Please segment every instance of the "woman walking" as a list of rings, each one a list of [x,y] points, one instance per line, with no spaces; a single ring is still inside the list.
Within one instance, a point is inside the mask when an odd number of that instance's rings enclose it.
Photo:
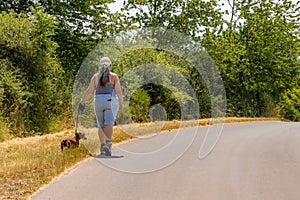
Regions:
[[[90,83],[83,96],[79,104],[84,104],[84,103],[94,91],[94,108],[96,116],[97,121],[98,133],[101,145],[100,149],[101,155],[111,156],[111,147],[112,145],[111,140],[112,136],[113,128],[118,110],[121,112],[123,111],[123,97],[118,75],[112,72],[111,71],[112,64],[110,59],[107,57],[103,57],[100,61],[99,68],[99,72],[95,73],[91,79]]]

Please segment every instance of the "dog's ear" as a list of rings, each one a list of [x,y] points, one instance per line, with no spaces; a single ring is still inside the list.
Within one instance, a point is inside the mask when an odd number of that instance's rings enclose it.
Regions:
[[[78,133],[80,137],[80,138],[86,140],[87,138],[85,134],[80,132]]]
[[[86,140],[87,138],[85,134],[82,134],[82,139]]]

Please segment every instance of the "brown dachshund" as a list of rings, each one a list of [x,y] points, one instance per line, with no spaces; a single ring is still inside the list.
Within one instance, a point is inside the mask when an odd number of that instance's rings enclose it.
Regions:
[[[85,135],[86,134],[79,133],[81,132],[76,132],[74,137],[72,138],[67,138],[62,140],[61,143],[61,151],[63,151],[64,147],[71,148],[69,147],[75,148],[79,146],[79,140],[82,139],[87,139]]]

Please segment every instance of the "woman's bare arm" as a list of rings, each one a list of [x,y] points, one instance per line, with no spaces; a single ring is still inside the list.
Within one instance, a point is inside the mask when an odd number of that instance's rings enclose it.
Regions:
[[[115,78],[114,82],[115,88],[119,102],[119,109],[121,113],[123,110],[123,97],[122,90],[120,84],[119,79],[117,74],[115,74]]]
[[[88,87],[85,92],[80,102],[81,103],[83,103],[87,100],[94,90],[96,86],[95,82],[96,76],[95,74],[91,79],[91,80]]]

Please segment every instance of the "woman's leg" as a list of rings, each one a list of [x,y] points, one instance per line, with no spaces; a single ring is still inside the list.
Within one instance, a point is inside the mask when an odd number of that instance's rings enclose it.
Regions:
[[[111,144],[110,144],[106,141],[110,141],[109,140],[105,135],[104,131],[100,126],[98,129],[98,134],[100,141],[101,144],[100,149],[100,154],[102,155],[111,156]]]
[[[110,156],[111,154],[110,150],[110,146],[107,145],[106,142],[108,139],[105,135],[103,128],[102,129],[104,122],[104,111],[105,113],[107,99],[101,96],[96,96],[95,99],[94,108],[96,116],[98,129],[98,136],[101,144],[100,149],[101,156],[102,155],[106,155]]]
[[[110,108],[105,114],[106,118],[105,122],[107,123],[102,127],[105,135],[108,139],[110,141],[112,137],[113,131],[113,127],[115,123],[115,121],[117,114],[119,106],[118,103],[118,98],[116,96],[112,96],[110,100]]]
[[[105,143],[108,147],[111,151],[112,144],[111,141],[113,129],[113,126],[111,125],[104,125],[103,130],[105,135],[107,139],[106,139]]]
[[[105,125],[102,127],[105,135],[108,140],[111,140],[112,137],[113,127],[112,125]]]
[[[107,138],[105,133],[103,129],[100,127],[98,129],[98,134],[100,141],[101,144],[104,144],[106,141],[107,140],[109,139]]]

